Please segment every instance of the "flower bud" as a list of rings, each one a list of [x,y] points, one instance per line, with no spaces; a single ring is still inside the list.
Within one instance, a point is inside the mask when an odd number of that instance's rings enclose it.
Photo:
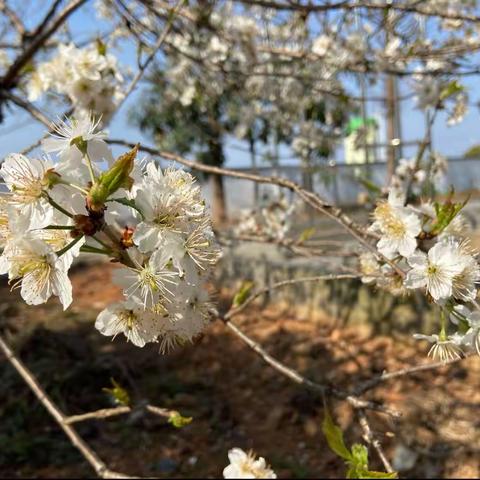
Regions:
[[[122,233],[122,237],[120,241],[122,246],[126,249],[132,247],[134,244],[133,239],[134,229],[130,227],[126,226],[123,231]]]
[[[87,198],[87,205],[89,210],[94,211],[103,211],[105,207],[105,203],[108,198],[120,188],[131,189],[134,180],[129,176],[133,169],[134,163],[138,150],[138,143],[133,149],[119,157],[109,170],[100,175],[97,181],[92,185]]]

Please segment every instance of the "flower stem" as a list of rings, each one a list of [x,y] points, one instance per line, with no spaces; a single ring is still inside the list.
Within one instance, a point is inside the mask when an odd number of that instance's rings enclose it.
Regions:
[[[92,236],[92,240],[93,239],[101,245],[107,250],[112,250],[110,246],[106,243],[100,239],[96,236]]]
[[[80,251],[84,253],[93,253],[106,255],[110,256],[111,252],[109,251],[98,248],[88,245],[83,245],[80,247]]]
[[[63,225],[50,225],[48,226],[43,228],[43,230],[74,230],[75,228],[75,226]]]
[[[70,218],[73,218],[73,215],[66,210],[53,200],[48,193],[46,193],[47,199],[50,204],[51,205],[59,211]]]
[[[96,182],[96,177],[93,169],[93,165],[90,157],[88,153],[85,151],[84,157],[86,161],[87,166],[89,171],[92,183],[93,184],[97,183]]]
[[[84,236],[80,236],[76,238],[62,249],[56,252],[57,256],[60,257],[78,243],[83,237]]]
[[[439,340],[441,341],[445,341],[447,340],[446,327],[446,319],[445,312],[443,308],[442,307],[440,311],[441,319],[441,328],[439,336]]]
[[[65,181],[59,181],[59,183],[69,186],[77,190],[86,195],[88,195],[88,191],[82,187],[73,183]]]

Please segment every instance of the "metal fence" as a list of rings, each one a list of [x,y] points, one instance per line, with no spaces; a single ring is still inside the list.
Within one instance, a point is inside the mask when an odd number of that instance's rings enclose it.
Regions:
[[[376,184],[381,186],[385,185],[386,175],[386,165],[383,161],[366,165],[355,165],[339,164],[332,166],[326,165],[315,169],[308,174],[298,166],[261,167],[256,169],[256,173],[263,176],[268,176],[272,175],[287,178],[299,184],[304,184],[306,180],[310,182],[314,191],[327,200],[341,206],[349,206],[358,204],[359,194],[366,190],[359,181],[358,177],[368,177]],[[447,189],[451,184],[458,193],[480,188],[480,159],[450,158],[447,175],[440,186]],[[253,182],[225,176],[224,181],[227,207],[228,211],[232,213],[241,209],[252,208],[255,203],[254,186]],[[258,185],[260,197],[270,195],[279,188],[271,185]],[[210,185],[205,182],[204,193],[208,201],[210,197]],[[245,172],[252,172],[251,168],[236,169]]]

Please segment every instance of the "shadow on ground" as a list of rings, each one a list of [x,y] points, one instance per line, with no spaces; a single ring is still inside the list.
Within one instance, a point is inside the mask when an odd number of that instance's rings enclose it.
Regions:
[[[155,346],[138,349],[118,338],[112,342],[95,331],[93,324],[97,312],[119,294],[108,283],[110,266],[101,265],[77,269],[72,276],[77,300],[66,314],[54,302],[35,308],[25,306],[3,286],[0,290],[1,308],[0,327],[25,362],[65,413],[76,414],[112,406],[110,397],[102,390],[113,378],[130,392],[135,406],[146,402],[177,410],[194,419],[191,425],[177,430],[162,419],[134,411],[131,415],[79,424],[77,428],[82,436],[113,469],[132,475],[174,477],[219,477],[227,461],[227,450],[235,446],[253,450],[267,458],[280,477],[342,477],[345,471],[342,463],[328,450],[321,432],[322,400],[281,377],[219,323],[214,323],[196,343],[167,356],[159,355]],[[426,372],[380,387],[370,394],[370,398],[387,402],[405,414],[396,424],[384,416],[370,415],[374,427],[389,453],[410,477],[475,477],[479,475],[479,444],[480,362],[475,358],[453,367],[434,372]],[[314,380],[346,388],[377,373],[424,361],[423,345],[414,344],[404,335],[395,339],[375,335],[361,327],[339,328],[331,319],[324,317],[308,321],[295,318],[291,312],[253,307],[237,321],[247,333],[262,343],[269,352]],[[0,365],[1,396],[0,401],[0,475],[16,477],[90,477],[92,471],[6,361],[2,359]],[[363,441],[349,406],[336,403],[334,413],[350,443]],[[372,468],[381,469],[372,451]]]

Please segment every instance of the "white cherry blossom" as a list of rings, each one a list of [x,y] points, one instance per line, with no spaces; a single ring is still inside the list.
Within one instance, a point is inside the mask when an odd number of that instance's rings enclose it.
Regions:
[[[158,302],[160,298],[170,293],[171,286],[174,285],[178,274],[167,267],[169,259],[162,250],[156,250],[151,256],[143,265],[137,262],[135,268],[120,268],[115,271],[113,277],[113,282],[124,288],[124,292],[127,298],[137,298],[141,303],[145,309],[151,307]]]
[[[73,118],[69,119],[61,120],[54,126],[54,133],[42,142],[42,146],[45,152],[58,154],[60,160],[70,162],[75,165],[81,162],[84,155],[79,148],[79,144],[84,143],[86,152],[92,160],[99,162],[105,160],[109,162],[113,162],[113,157],[110,149],[105,141],[107,134],[99,129],[100,120],[95,121],[92,117],[83,116],[78,119]]]
[[[12,238],[5,248],[3,255],[6,261],[0,273],[8,273],[9,279],[16,286],[20,287],[21,296],[28,305],[37,305],[45,302],[53,295],[57,296],[65,309],[72,303],[72,287],[67,274],[69,261],[64,257],[59,257],[49,245],[42,240],[31,235],[27,235],[20,238]]]
[[[383,201],[379,202],[373,214],[375,220],[371,227],[371,230],[380,232],[381,237],[377,244],[378,250],[388,258],[392,258],[397,254],[407,257],[413,254],[417,246],[417,242],[416,237],[421,233],[421,224],[418,216],[407,208],[403,206],[403,199],[398,196],[398,192],[392,191],[389,196],[388,201]]]
[[[275,473],[267,464],[263,457],[256,458],[252,452],[248,453],[239,448],[234,448],[228,451],[228,458],[230,463],[223,471],[223,475],[225,479],[235,478],[239,479],[258,478],[277,478]]]
[[[128,340],[138,347],[143,347],[147,343],[155,341],[159,331],[157,324],[158,320],[152,312],[145,310],[143,305],[135,301],[127,300],[127,301],[115,303],[109,306],[98,315],[94,327],[106,336],[116,336],[122,332]]]
[[[49,203],[45,195],[49,188],[48,172],[53,171],[53,163],[48,159],[30,159],[23,155],[19,154],[10,154],[5,159],[0,169],[0,173],[9,191],[5,196],[9,204],[16,208],[22,217],[27,221],[29,228],[42,228],[46,226],[50,223],[53,216],[53,208]]]
[[[411,269],[407,274],[405,281],[405,286],[410,289],[423,288],[429,293],[434,300],[446,299],[452,296],[453,290],[454,279],[462,273],[467,266],[465,257],[453,246],[446,243],[438,243],[429,250],[427,255],[421,251],[417,251],[407,259]]]

